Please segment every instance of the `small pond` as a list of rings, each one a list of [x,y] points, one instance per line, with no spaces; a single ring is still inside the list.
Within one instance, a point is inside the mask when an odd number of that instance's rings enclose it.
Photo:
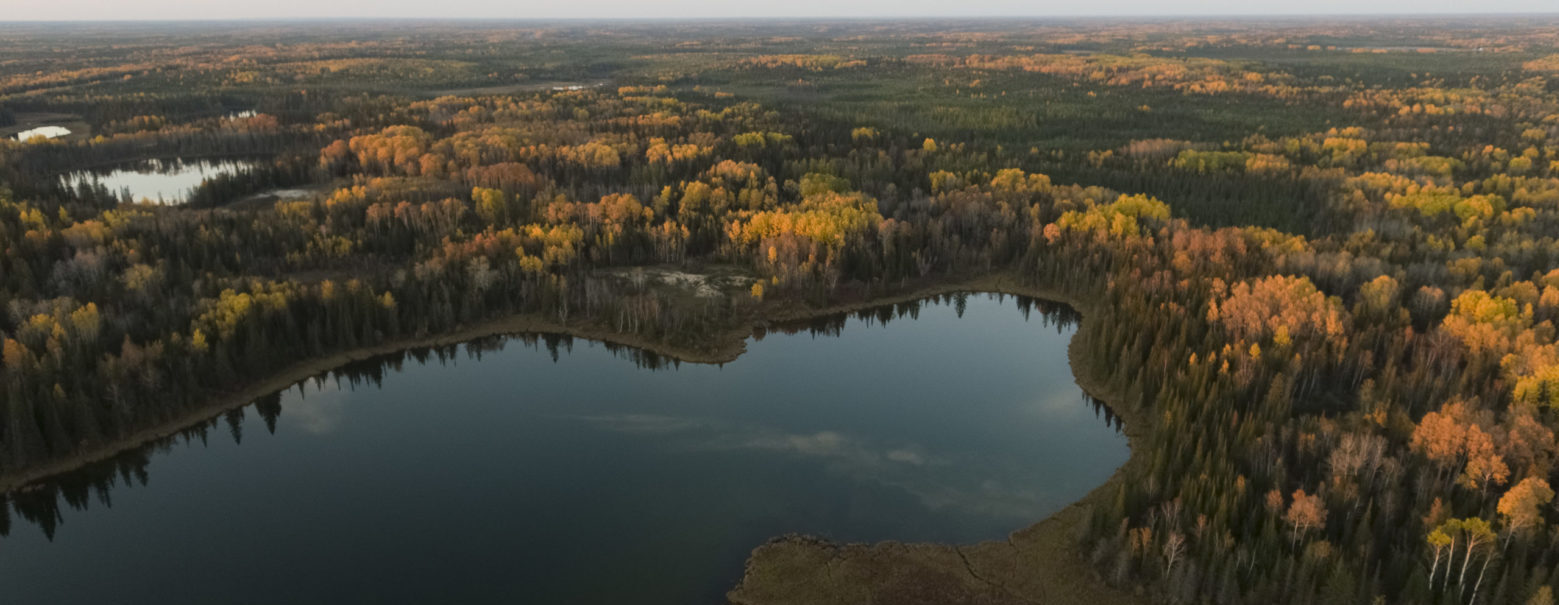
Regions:
[[[35,137],[42,137],[46,139],[50,139],[62,137],[71,134],[70,129],[59,126],[49,125],[47,126],[42,126],[22,131],[16,134],[14,138],[20,141],[26,141]]]
[[[247,160],[213,160],[204,159],[188,161],[166,160],[149,160],[106,169],[75,171],[62,177],[66,183],[73,186],[90,182],[98,183],[122,199],[167,204],[179,204],[186,201],[194,189],[207,179],[219,175],[239,173],[255,166],[255,162]]]

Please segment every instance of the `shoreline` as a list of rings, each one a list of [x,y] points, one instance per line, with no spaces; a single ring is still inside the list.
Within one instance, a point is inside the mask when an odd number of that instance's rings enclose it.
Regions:
[[[1088,322],[1097,320],[1091,303],[1059,291],[1023,284],[1003,274],[970,281],[979,291],[1028,296],[1068,304],[1083,317],[1068,346],[1068,360],[1075,381],[1085,393],[1105,403],[1119,419],[1131,454],[1106,480],[1079,499],[1047,517],[1010,533],[1007,540],[966,544],[885,542],[840,544],[810,536],[794,534],[777,537],[751,551],[742,577],[726,597],[734,605],[771,605],[888,602],[897,605],[939,605],[953,603],[1012,604],[1138,605],[1141,597],[1105,584],[1077,542],[1077,528],[1086,522],[1093,506],[1108,505],[1123,484],[1126,468],[1142,464],[1138,446],[1145,429],[1139,409],[1127,407],[1128,390],[1105,379],[1102,369],[1088,362],[1082,352]]]
[[[1013,530],[1007,540],[967,544],[911,544],[892,541],[873,544],[836,544],[808,536],[788,535],[775,538],[751,551],[742,577],[727,596],[732,604],[747,605],[882,600],[905,604],[963,602],[978,596],[985,603],[1030,603],[1037,601],[1102,605],[1137,603],[1127,593],[1104,585],[1077,548],[1074,528],[1085,522],[1092,506],[1106,504],[1118,490],[1128,465],[1140,464],[1136,446],[1142,429],[1136,410],[1124,408],[1125,390],[1109,383],[1079,352],[1086,326],[1094,317],[1091,304],[1061,291],[1027,284],[1006,272],[913,287],[902,293],[816,307],[793,301],[775,301],[741,324],[709,335],[710,348],[701,350],[664,343],[587,323],[567,324],[532,314],[511,315],[473,324],[435,335],[404,338],[305,360],[212,399],[212,403],[57,461],[0,476],[0,495],[26,490],[30,485],[171,436],[253,403],[259,398],[347,364],[408,349],[452,345],[494,335],[549,333],[632,347],[688,363],[723,364],[740,358],[759,325],[810,319],[962,292],[1026,296],[1067,304],[1083,317],[1068,346],[1067,357],[1076,383],[1085,393],[1105,403],[1121,420],[1131,455],[1109,478],[1076,501],[1031,525]]]
[[[688,349],[683,349],[587,325],[566,325],[531,314],[519,314],[481,322],[436,335],[404,338],[318,357],[296,363],[266,377],[258,379],[229,392],[214,395],[210,404],[199,406],[171,419],[112,440],[96,444],[90,449],[41,465],[0,475],[0,495],[23,490],[30,484],[104,460],[154,441],[173,436],[184,430],[216,418],[229,411],[247,406],[263,396],[289,388],[301,381],[351,363],[409,349],[459,344],[487,336],[526,333],[554,333],[619,345],[629,346],[693,363],[723,363],[734,359],[745,350],[745,340],[737,341],[734,350],[727,341],[714,354]],[[731,334],[719,334],[719,340],[728,340]]]
[[[713,346],[701,350],[662,342],[587,323],[567,324],[533,314],[510,315],[463,326],[441,334],[409,337],[307,359],[223,393],[214,393],[209,404],[201,405],[165,421],[104,442],[93,444],[89,449],[46,463],[16,471],[0,472],[0,496],[25,489],[30,484],[104,460],[216,418],[229,411],[243,407],[268,394],[286,389],[299,382],[350,363],[414,348],[454,345],[488,336],[527,333],[550,333],[632,347],[688,363],[721,364],[737,360],[743,353],[759,322],[780,323],[850,312],[962,291],[984,291],[1014,294],[1006,276],[985,276],[966,280],[931,284],[893,295],[814,308],[786,301],[772,305],[741,325],[707,335]],[[1072,305],[1061,295],[1037,296]]]

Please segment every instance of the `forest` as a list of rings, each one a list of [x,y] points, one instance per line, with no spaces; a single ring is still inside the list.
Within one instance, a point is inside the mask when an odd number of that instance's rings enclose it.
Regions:
[[[303,359],[406,340],[523,313],[697,351],[713,346],[709,337],[787,310],[882,298],[995,274],[1082,301],[1084,358],[1131,397],[1107,403],[1142,425],[1125,480],[1076,537],[1098,580],[1154,603],[1552,604],[1559,579],[1559,330],[1559,18],[1443,20],[788,22],[736,23],[408,23],[17,26],[0,30],[0,478],[21,476],[178,418]],[[161,204],[61,178],[76,170],[156,159],[260,158],[251,170],[203,181],[184,204]],[[672,269],[709,279],[700,289],[669,289],[644,274]],[[15,521],[8,516],[39,493],[0,495],[0,535]],[[69,135],[18,140],[8,136],[44,124],[68,127]],[[304,188],[303,198],[254,199],[281,188]]]

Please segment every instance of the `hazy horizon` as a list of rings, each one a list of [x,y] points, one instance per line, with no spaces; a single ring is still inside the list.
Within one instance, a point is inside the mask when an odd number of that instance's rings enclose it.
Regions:
[[[1305,10],[1296,11],[1293,4],[1271,5],[1235,0],[1214,0],[1167,10],[1164,4],[1142,0],[1102,0],[1084,5],[1054,1],[974,0],[956,4],[918,0],[865,0],[843,3],[820,0],[798,0],[782,3],[735,3],[712,0],[668,0],[652,3],[617,0],[580,0],[566,4],[529,2],[508,3],[489,0],[446,0],[435,7],[409,0],[340,0],[336,1],[280,0],[249,4],[203,2],[196,0],[146,0],[134,3],[109,2],[104,0],[59,0],[11,8],[1,22],[206,21],[234,21],[363,19],[465,20],[478,19],[525,20],[664,20],[743,19],[1088,18],[1259,17],[1401,17],[1550,15],[1559,13],[1559,9],[1546,0],[1492,0],[1484,3],[1461,0],[1378,0],[1372,2],[1317,0],[1305,4]]]

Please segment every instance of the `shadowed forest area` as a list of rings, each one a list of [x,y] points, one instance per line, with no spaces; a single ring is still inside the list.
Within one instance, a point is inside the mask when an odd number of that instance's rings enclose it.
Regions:
[[[1555,498],[1559,385],[1559,18],[1455,19],[646,23],[379,23],[7,25],[0,38],[0,485],[172,421],[306,359],[404,342],[519,313],[716,357],[726,335],[778,318],[999,274],[1082,302],[1084,359],[1132,397],[1109,403],[1143,425],[1116,495],[1090,511],[1078,545],[1101,581],[1159,603],[1552,604],[1559,573],[1559,510]],[[162,203],[67,175],[91,168],[244,157],[244,169],[204,179],[182,203]],[[0,499],[0,534],[11,511],[50,509],[26,488]],[[342,372],[370,377],[387,360]],[[13,137],[49,125],[67,133]],[[104,465],[103,480],[135,473]]]

